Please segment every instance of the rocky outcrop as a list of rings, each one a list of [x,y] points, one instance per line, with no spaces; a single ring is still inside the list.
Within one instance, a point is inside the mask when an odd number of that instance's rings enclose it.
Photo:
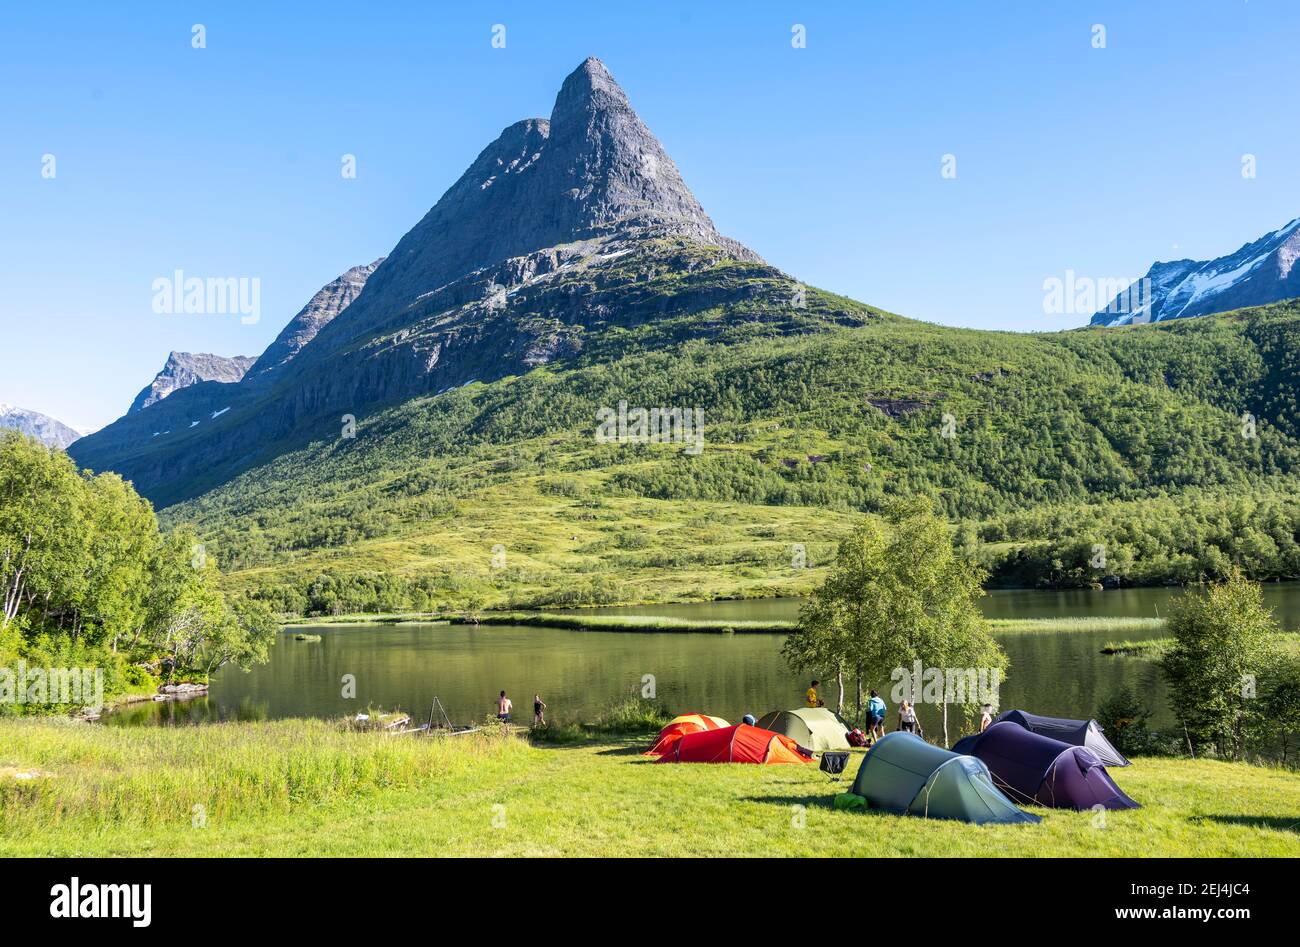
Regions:
[[[211,381],[231,383],[240,381],[257,359],[244,356],[225,357],[203,353],[171,352],[163,368],[148,385],[138,394],[128,410],[128,414],[139,411],[164,399],[179,390],[202,382]]]
[[[382,257],[372,263],[353,267],[320,289],[294,317],[248,371],[246,377],[251,381],[263,381],[282,368],[316,337],[320,330],[351,304],[360,293],[369,278],[383,261]]]

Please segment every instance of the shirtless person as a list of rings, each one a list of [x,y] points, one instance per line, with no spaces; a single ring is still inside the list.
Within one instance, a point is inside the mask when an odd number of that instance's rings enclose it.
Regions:
[[[498,707],[497,719],[504,723],[511,723],[512,702],[506,695],[506,691],[502,690],[497,701]]]

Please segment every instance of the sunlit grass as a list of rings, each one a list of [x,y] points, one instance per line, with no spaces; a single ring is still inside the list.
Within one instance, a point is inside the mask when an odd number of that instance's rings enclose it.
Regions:
[[[1165,619],[1133,617],[1070,617],[1007,619],[992,619],[988,622],[995,633],[1044,632],[1096,632],[1105,631],[1115,633],[1151,632],[1164,629]]]
[[[1039,826],[985,826],[831,809],[833,796],[851,784],[859,754],[839,782],[812,766],[660,765],[639,756],[649,737],[612,739],[553,747],[488,736],[444,739],[345,733],[323,722],[290,721],[188,728],[107,728],[45,721],[0,721],[0,766],[51,774],[22,782],[0,776],[0,853],[11,855],[536,855],[1107,856],[1300,856],[1300,776],[1279,769],[1207,761],[1143,758],[1111,774],[1145,808],[1104,815],[1045,809]]]

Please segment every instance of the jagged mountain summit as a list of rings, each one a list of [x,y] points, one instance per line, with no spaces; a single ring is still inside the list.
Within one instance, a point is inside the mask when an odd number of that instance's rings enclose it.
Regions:
[[[115,451],[137,444],[146,426],[150,440],[172,435],[174,431],[195,429],[204,421],[214,421],[228,413],[237,401],[248,400],[250,393],[270,384],[323,327],[347,307],[356,297],[381,260],[351,268],[319,289],[259,357],[225,357],[172,351],[162,371],[138,396],[125,416],[102,430],[101,440],[117,439],[108,449]]]
[[[1200,316],[1300,297],[1300,269],[1294,265],[1300,254],[1300,217],[1227,256],[1208,261],[1183,260],[1154,263],[1146,275],[1151,292],[1132,290],[1121,293],[1089,321],[1093,325],[1115,326]]]
[[[264,380],[293,359],[307,344],[311,342],[323,327],[351,304],[360,293],[369,278],[383,261],[382,257],[371,264],[354,266],[320,289],[295,316],[247,372],[247,378]]]
[[[49,446],[65,449],[82,436],[79,432],[57,420],[39,412],[0,403],[0,429],[14,430],[37,439]]]
[[[761,264],[758,254],[719,233],[685,183],[673,161],[631,107],[627,97],[600,60],[589,58],[564,80],[549,119],[531,118],[510,125],[484,150],[417,225],[400,240],[347,313],[321,335],[310,356],[324,356],[371,331],[407,324],[438,307],[498,299],[500,292],[566,267],[574,267],[655,239],[720,248],[731,258]]]
[[[227,357],[204,353],[173,352],[169,355],[162,369],[154,378],[136,397],[128,409],[128,414],[137,412],[165,398],[179,390],[204,381],[213,381],[230,383],[240,381],[248,370],[257,361],[254,357],[240,356]]]
[[[381,262],[349,271],[309,303],[238,384],[198,384],[119,421],[76,446],[75,458],[92,469],[115,469],[161,506],[186,499],[313,440],[337,439],[341,416],[360,418],[381,407],[565,360],[613,358],[629,345],[652,349],[694,338],[722,340],[860,325],[880,312],[827,294],[810,293],[741,244],[721,234],[688,188],[674,162],[631,107],[628,98],[601,62],[589,58],[563,81],[549,119],[528,119],[508,126]],[[342,308],[328,320],[312,314],[337,306]]]
[[[684,236],[695,243],[724,247],[738,258],[757,261],[758,255],[720,234],[684,182],[675,164],[631,107],[627,97],[600,60],[589,58],[564,80],[549,119],[532,118],[510,125],[488,146],[419,223],[397,244],[385,266],[374,276],[366,302],[404,303],[490,264],[577,241],[629,233]]]

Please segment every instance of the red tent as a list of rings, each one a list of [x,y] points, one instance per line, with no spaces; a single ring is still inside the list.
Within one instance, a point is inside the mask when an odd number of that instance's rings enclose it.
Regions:
[[[721,729],[700,731],[682,735],[660,758],[658,762],[726,763],[730,762],[766,764],[805,763],[812,758],[800,752],[797,744],[789,738],[771,731],[742,724]]]
[[[720,718],[698,713],[690,713],[677,716],[659,732],[655,745],[649,750],[642,754],[658,756],[668,751],[683,734],[706,730],[714,730],[730,726],[727,721]]]

